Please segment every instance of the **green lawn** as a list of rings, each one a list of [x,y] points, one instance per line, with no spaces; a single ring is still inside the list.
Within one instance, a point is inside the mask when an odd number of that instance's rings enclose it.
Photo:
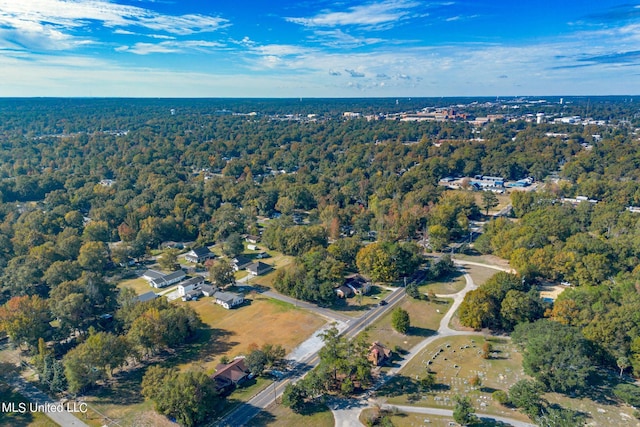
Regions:
[[[154,288],[150,286],[148,281],[140,277],[141,278],[130,279],[122,281],[118,283],[118,288],[126,287],[131,288],[139,295],[146,293],[150,291],[154,290]]]
[[[431,291],[439,295],[449,295],[454,294],[462,290],[466,286],[466,281],[462,273],[455,273],[444,279],[434,282],[428,282],[418,287],[420,292],[425,294]]]

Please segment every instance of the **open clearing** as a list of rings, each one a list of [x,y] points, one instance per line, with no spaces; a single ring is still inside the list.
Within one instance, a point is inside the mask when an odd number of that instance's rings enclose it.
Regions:
[[[391,324],[391,311],[386,314],[365,330],[369,335],[370,341],[378,341],[392,350],[397,347],[408,350],[426,338],[436,333],[439,326],[440,321],[451,305],[451,300],[427,301],[421,301],[415,300],[406,296],[399,306],[409,312],[411,327],[407,335],[401,334],[394,330]]]
[[[231,310],[227,310],[213,302],[212,298],[204,298],[186,303],[192,307],[200,316],[203,322],[209,327],[207,339],[202,340],[201,345],[192,346],[199,356],[179,367],[185,368],[194,364],[205,369],[207,373],[212,373],[222,356],[233,357],[248,353],[250,348],[255,345],[259,347],[267,343],[282,345],[288,352],[309,337],[324,323],[323,319],[290,304],[275,300],[254,293],[247,296],[250,301],[239,307]]]
[[[492,358],[486,359],[481,358],[481,350],[485,340],[481,335],[444,337],[436,340],[414,358],[399,374],[378,391],[378,397],[389,404],[437,407],[452,409],[455,405],[453,396],[460,394],[469,396],[477,412],[494,414],[526,421],[526,416],[504,407],[492,400],[491,393],[497,390],[506,390],[517,381],[526,377],[521,366],[522,358],[510,341],[502,338],[487,338],[493,347]],[[432,391],[422,391],[417,381],[426,376],[428,368],[436,374],[436,385]],[[470,379],[477,375],[481,380],[481,387],[470,386]]]
[[[323,405],[317,405],[312,407],[309,414],[296,414],[290,409],[280,404],[273,404],[266,409],[262,411],[246,425],[252,427],[274,426],[272,427],[298,427],[302,426],[315,427],[333,427],[335,423],[333,415],[329,409]]]
[[[0,411],[0,425],[4,426],[19,427],[58,427],[59,425],[50,419],[44,414],[40,412],[24,412],[26,413],[13,412],[15,413]],[[4,404],[12,403],[15,404],[15,409],[19,410],[19,404],[24,403],[28,404],[29,400],[28,400],[20,394],[12,391],[10,387],[3,383],[0,383],[0,402]]]
[[[140,278],[130,279],[118,282],[118,288],[128,287],[134,290],[136,294],[141,295],[150,291],[158,291],[150,286],[148,281],[141,277]]]
[[[454,294],[464,289],[466,282],[464,275],[460,272],[456,272],[443,279],[439,280],[440,281],[427,282],[419,286],[418,288],[421,293],[425,294],[431,291],[436,294],[441,295],[449,295]]]

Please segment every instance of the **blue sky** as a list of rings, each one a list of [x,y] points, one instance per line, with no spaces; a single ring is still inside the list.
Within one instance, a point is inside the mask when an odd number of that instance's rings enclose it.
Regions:
[[[639,94],[640,90],[640,3],[600,0],[581,1],[577,0],[492,0],[434,1],[408,0],[359,1],[304,0],[300,1],[135,0],[0,0],[0,96],[255,97],[379,97]]]

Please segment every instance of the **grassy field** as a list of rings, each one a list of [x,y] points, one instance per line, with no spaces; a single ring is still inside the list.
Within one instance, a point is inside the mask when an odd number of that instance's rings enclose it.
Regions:
[[[275,427],[298,427],[302,426],[315,427],[333,427],[335,424],[334,418],[330,410],[325,405],[318,405],[311,408],[307,414],[297,414],[280,404],[270,406],[261,412],[247,424],[247,426],[254,427],[272,426]]]
[[[428,282],[420,286],[419,287],[419,291],[424,294],[425,294],[432,290],[435,294],[442,295],[449,295],[454,294],[462,290],[466,286],[466,281],[463,274],[459,272],[436,282]]]
[[[525,378],[521,365],[522,357],[508,339],[496,338],[487,338],[493,347],[492,358],[486,359],[481,358],[481,349],[485,341],[485,337],[477,336],[463,336],[445,337],[435,341],[413,359],[399,374],[378,391],[378,397],[390,404],[438,407],[453,409],[455,394],[469,395],[478,414],[487,413],[525,420],[525,416],[500,405],[491,399],[491,393],[497,390],[506,390],[518,380]],[[421,391],[417,381],[426,375],[428,368],[436,374],[436,385],[432,391],[428,392]],[[469,380],[476,375],[481,378],[481,386],[472,388]]]
[[[150,286],[148,281],[140,277],[141,278],[130,279],[122,281],[118,283],[118,288],[126,287],[131,288],[139,295],[146,293],[150,291],[155,290],[154,288]]]
[[[208,327],[199,345],[194,346],[190,352],[196,352],[197,356],[187,359],[181,367],[186,368],[195,364],[208,372],[212,372],[222,356],[233,357],[248,353],[249,348],[255,345],[259,347],[266,343],[281,344],[288,352],[307,338],[324,323],[324,320],[290,304],[264,297],[259,294],[248,295],[249,302],[244,305],[232,310],[227,310],[213,302],[212,298],[204,298],[186,303],[194,309]]]
[[[400,306],[409,312],[411,325],[410,332],[406,335],[400,334],[393,329],[391,325],[391,311],[369,327],[367,330],[371,341],[379,341],[387,347],[393,349],[397,346],[407,351],[427,337],[434,334],[439,326],[440,321],[449,308],[451,303],[450,300],[434,302],[418,301],[408,297],[405,297]]]

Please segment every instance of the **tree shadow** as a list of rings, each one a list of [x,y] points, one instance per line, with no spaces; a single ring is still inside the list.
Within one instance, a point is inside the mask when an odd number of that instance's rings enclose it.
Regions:
[[[144,368],[121,371],[105,382],[104,386],[100,387],[94,387],[86,391],[84,395],[94,397],[99,400],[101,404],[109,404],[126,406],[143,402],[144,398],[141,393],[141,383],[147,367]]]
[[[436,331],[426,328],[411,326],[408,332],[408,335],[423,337],[428,337],[432,336],[436,334]]]
[[[205,363],[213,361],[216,356],[227,352],[239,343],[228,340],[234,334],[227,330],[205,327],[198,330],[193,340],[187,345],[179,349],[175,357],[180,359],[180,363],[193,362],[197,361]]]
[[[263,410],[250,421],[246,425],[249,427],[257,427],[275,425],[276,421],[276,417],[268,411]]]

